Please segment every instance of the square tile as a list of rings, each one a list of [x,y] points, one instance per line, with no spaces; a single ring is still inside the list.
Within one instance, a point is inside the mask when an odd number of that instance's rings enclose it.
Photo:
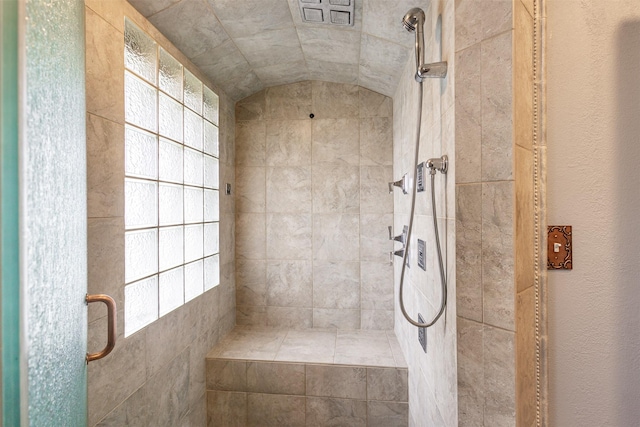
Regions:
[[[319,214],[314,216],[313,221],[313,259],[318,260],[353,261],[359,260],[359,215],[351,214]]]
[[[308,426],[331,426],[336,427],[340,426],[359,427],[364,427],[368,424],[366,422],[367,406],[366,401],[362,400],[344,399],[313,397],[307,397],[306,402],[306,420]]]
[[[307,396],[333,397],[355,399],[366,399],[366,368],[362,367],[349,366],[321,365],[307,365],[306,378],[306,390]]]
[[[271,213],[267,215],[267,228],[266,232],[267,238],[267,259],[310,260],[312,256],[311,250],[312,231],[311,214],[289,214]]]
[[[305,365],[301,364],[297,364],[261,362],[248,362],[246,374],[247,380],[247,391],[255,393],[283,394],[292,395],[304,395],[305,391]]]
[[[294,427],[305,425],[305,396],[294,396],[275,394],[262,394],[248,393],[247,398],[248,426],[263,427],[273,426],[274,427],[283,427],[287,426]]]
[[[313,304],[314,308],[343,308],[360,309],[360,266],[358,262],[315,261],[313,267]]]
[[[310,167],[267,167],[266,186],[266,210],[271,213],[275,212],[282,213],[310,213],[312,209],[311,172]]]
[[[335,351],[336,333],[314,330],[305,330],[303,331],[289,331],[284,339],[276,356],[275,361],[282,361],[309,362],[316,363],[332,363],[334,357]]]

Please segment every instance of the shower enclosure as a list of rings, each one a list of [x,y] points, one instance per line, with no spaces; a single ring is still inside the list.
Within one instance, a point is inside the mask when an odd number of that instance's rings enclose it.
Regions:
[[[160,27],[178,45],[189,39],[199,42],[183,48],[204,69],[216,74],[220,64],[206,62],[217,51],[238,64],[229,68],[249,70],[225,80],[221,86],[221,182],[230,183],[231,196],[221,198],[221,248],[228,254],[221,263],[221,286],[156,323],[120,341],[111,357],[89,366],[89,424],[109,420],[146,419],[150,424],[174,423],[190,420],[195,425],[206,419],[204,355],[240,321],[269,320],[268,261],[301,261],[297,259],[268,259],[279,247],[264,247],[265,258],[234,258],[236,250],[263,250],[242,241],[242,233],[254,226],[266,236],[280,236],[285,241],[293,224],[295,240],[311,234],[311,254],[314,247],[314,227],[334,230],[335,242],[346,236],[363,242],[365,258],[384,253],[383,259],[360,259],[346,261],[369,264],[356,274],[354,267],[339,279],[352,289],[362,289],[363,271],[372,296],[383,295],[377,289],[384,288],[384,300],[363,300],[361,292],[357,322],[353,300],[337,298],[329,292],[317,294],[320,306],[297,307],[295,300],[271,310],[271,320],[297,319],[300,312],[309,311],[326,324],[339,320],[360,328],[364,324],[387,330],[392,325],[409,367],[410,417],[415,425],[427,419],[432,425],[455,425],[480,419],[487,423],[511,422],[517,416],[530,424],[531,416],[545,412],[531,404],[535,381],[516,382],[536,378],[534,355],[537,341],[532,325],[539,293],[539,265],[529,249],[540,248],[540,218],[534,215],[534,193],[539,201],[539,175],[531,179],[544,152],[538,139],[540,128],[531,129],[536,106],[533,83],[537,63],[531,64],[532,55],[519,56],[518,53],[537,52],[532,34],[539,17],[539,2],[458,2],[443,0],[431,3],[366,0],[355,3],[355,13],[368,16],[368,24],[355,22],[353,28],[366,30],[343,45],[349,47],[361,42],[362,51],[369,55],[354,65],[330,69],[315,81],[328,80],[339,70],[355,70],[384,93],[389,77],[402,75],[395,89],[387,89],[389,98],[364,109],[371,116],[384,111],[387,119],[375,124],[374,116],[330,118],[358,121],[358,140],[368,140],[381,132],[392,137],[391,155],[381,163],[375,157],[364,171],[358,156],[357,184],[370,183],[385,194],[388,183],[416,167],[410,154],[415,146],[418,95],[415,89],[416,68],[406,43],[414,40],[400,26],[399,19],[407,9],[418,6],[425,11],[425,46],[435,46],[433,51],[425,51],[425,63],[447,61],[451,69],[444,79],[425,80],[422,150],[425,159],[439,157],[443,152],[454,158],[442,187],[436,186],[437,215],[432,214],[428,193],[418,193],[415,239],[410,245],[418,249],[418,241],[435,242],[431,223],[438,220],[446,262],[450,304],[442,319],[426,332],[426,355],[418,341],[416,328],[400,319],[400,309],[394,302],[397,290],[388,285],[400,277],[401,262],[388,269],[388,254],[392,249],[386,228],[392,224],[397,232],[410,222],[410,199],[396,191],[392,199],[370,207],[385,221],[359,222],[356,234],[354,212],[338,212],[346,221],[331,221],[327,215],[315,222],[292,221],[299,212],[266,212],[264,226],[244,220],[235,210],[256,200],[236,198],[238,163],[253,153],[235,152],[235,143],[246,130],[240,123],[271,108],[234,110],[234,102],[296,80],[306,81],[292,64],[267,65],[273,68],[255,70],[232,51],[233,44],[222,30],[202,24],[207,14],[221,10],[224,2],[178,2],[163,10],[145,9],[151,23],[127,2],[86,0],[84,11],[69,8],[71,2],[57,2],[54,13],[29,1],[34,24],[69,18],[70,35],[46,52],[38,50],[38,32],[32,33],[26,57],[34,60],[31,70],[52,79],[51,91],[62,88],[73,97],[80,97],[74,86],[81,77],[75,74],[59,83],[54,77],[68,70],[56,54],[76,52],[82,12],[86,21],[87,108],[72,116],[87,117],[89,290],[103,291],[108,286],[122,308],[124,282],[121,172],[124,155],[112,141],[123,139],[123,27],[125,14],[191,69],[198,68],[153,26]],[[410,251],[406,291],[410,315],[437,313],[438,263],[435,251],[425,251],[426,271],[418,267],[419,250]],[[287,28],[267,28],[257,33],[278,40],[278,34],[292,34],[302,25],[299,14],[290,14],[287,2],[273,3],[280,5],[262,14],[233,15],[232,20],[222,15],[213,23],[230,22],[255,30],[260,24],[249,25],[241,20],[260,19],[285,19]],[[59,165],[84,163],[81,157],[65,158],[69,145],[58,146],[58,137],[43,142],[39,134],[29,136],[34,149],[27,158],[38,162],[39,173],[48,174],[46,184],[58,184],[63,175],[43,167],[51,159],[39,155],[59,147],[51,155],[61,157]],[[104,332],[105,316],[96,310],[89,311],[89,347],[99,349]],[[254,270],[244,268],[243,263],[265,260],[265,283],[254,283],[254,288],[264,285],[259,295],[244,294],[241,286],[252,281],[251,271],[263,271],[258,261]],[[321,120],[317,110],[297,109],[295,91],[275,103],[296,113],[306,113],[297,120],[315,123]],[[74,314],[73,321],[84,320],[84,288],[64,314]],[[236,297],[266,299],[246,316]],[[49,251],[37,252],[47,263],[25,265],[34,281],[41,264],[59,267],[65,263],[48,263]],[[83,250],[67,238],[41,240],[53,246]],[[198,33],[185,37],[169,25],[179,19]],[[341,260],[327,259],[318,284],[328,284],[321,277],[338,277],[331,263]],[[33,217],[34,223],[25,223],[39,228],[43,219],[60,219],[57,209],[44,210],[49,216]],[[389,45],[373,34],[391,27],[398,29]],[[356,199],[341,195],[333,206],[356,211],[352,203]],[[344,176],[355,178],[355,155],[338,166],[352,171]],[[287,275],[271,274],[271,284],[290,284]],[[39,283],[67,289],[67,283],[81,284],[81,280]],[[272,286],[273,295],[288,297],[285,286]],[[360,235],[360,227],[377,230],[369,239]],[[252,8],[253,2],[233,2],[233,8]],[[257,76],[261,72],[270,79],[266,86],[260,86]],[[57,73],[45,73],[49,64],[43,58],[52,59]],[[74,358],[81,382],[86,368]],[[285,49],[291,58],[293,49],[274,42],[273,49]],[[82,174],[82,167],[63,168],[63,172]],[[324,94],[338,102],[345,99],[329,90]],[[55,122],[79,127],[66,116]],[[313,259],[310,271],[300,277],[314,280]],[[84,61],[79,56],[70,61],[81,69]],[[51,129],[51,135],[59,136],[66,126]],[[81,187],[67,186],[77,196],[84,192]],[[75,201],[62,204],[56,199],[55,207],[72,207]],[[23,405],[44,397],[36,392]],[[48,201],[53,193],[33,192]],[[80,278],[85,276],[81,266],[72,270]],[[46,89],[32,84],[39,97]],[[64,110],[82,107],[82,99]],[[395,63],[383,63],[380,58],[396,58]],[[376,94],[362,92],[369,102]],[[369,172],[378,167],[382,172],[375,176]],[[31,291],[41,295],[35,281]],[[155,401],[153,413],[144,413]],[[73,337],[71,347],[81,347]],[[36,303],[34,294],[25,303]],[[83,137],[80,130],[68,134]],[[209,33],[198,32],[202,28],[212,29]],[[375,278],[385,277],[384,286]],[[267,217],[271,218],[271,228],[267,227]],[[265,144],[268,131],[264,122]]]

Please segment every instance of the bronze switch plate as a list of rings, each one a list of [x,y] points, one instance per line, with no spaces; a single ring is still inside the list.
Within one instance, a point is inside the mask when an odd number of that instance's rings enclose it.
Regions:
[[[550,270],[561,269],[572,270],[572,226],[548,226],[548,261],[547,268]]]

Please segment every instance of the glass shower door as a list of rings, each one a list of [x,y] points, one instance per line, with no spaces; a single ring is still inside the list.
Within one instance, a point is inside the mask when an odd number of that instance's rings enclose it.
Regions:
[[[0,264],[2,271],[1,281],[2,287],[1,291],[2,359],[2,426],[19,425],[20,413],[19,338],[19,307],[18,220],[18,121],[17,108],[18,91],[17,86],[18,58],[17,1],[0,1],[0,57],[2,64],[0,71],[0,135],[1,139],[0,154],[0,194],[1,198],[0,213]]]
[[[2,178],[3,368],[3,419],[6,426],[86,426],[86,340],[87,310],[85,300],[87,286],[86,241],[86,178],[84,64],[84,2],[80,0],[1,0],[3,44],[2,61],[3,80],[2,91]],[[5,90],[20,89],[13,98],[5,97]],[[10,304],[14,304],[11,313],[7,312]],[[13,317],[6,323],[9,313]]]

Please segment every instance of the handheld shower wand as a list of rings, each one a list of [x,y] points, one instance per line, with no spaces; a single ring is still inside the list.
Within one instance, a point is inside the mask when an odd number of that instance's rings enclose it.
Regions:
[[[403,261],[400,275],[399,292],[399,304],[403,315],[408,322],[416,327],[425,328],[433,326],[445,312],[447,301],[447,281],[440,242],[437,218],[435,191],[435,177],[437,170],[446,175],[448,168],[448,159],[446,155],[441,157],[429,159],[425,163],[431,178],[431,201],[435,240],[437,250],[440,276],[441,292],[441,303],[438,311],[429,322],[424,322],[419,316],[418,321],[411,318],[406,309],[404,302],[403,292],[407,262],[415,214],[417,185],[412,191],[412,195],[408,229],[404,237],[405,248],[402,253]],[[418,165],[422,116],[423,92],[422,81],[427,77],[445,77],[447,70],[446,62],[431,64],[424,64],[424,40],[423,27],[425,19],[425,14],[421,9],[415,8],[406,13],[402,21],[404,27],[411,32],[416,32],[416,73],[415,78],[419,85],[418,115],[416,125],[415,155],[414,162],[417,171]]]
[[[407,31],[416,33],[415,45],[416,61],[416,69],[415,80],[420,83],[426,78],[442,78],[446,77],[447,71],[447,62],[441,62],[425,64],[424,59],[424,30],[425,14],[423,10],[419,8],[413,8],[406,13],[402,20],[402,24]]]

